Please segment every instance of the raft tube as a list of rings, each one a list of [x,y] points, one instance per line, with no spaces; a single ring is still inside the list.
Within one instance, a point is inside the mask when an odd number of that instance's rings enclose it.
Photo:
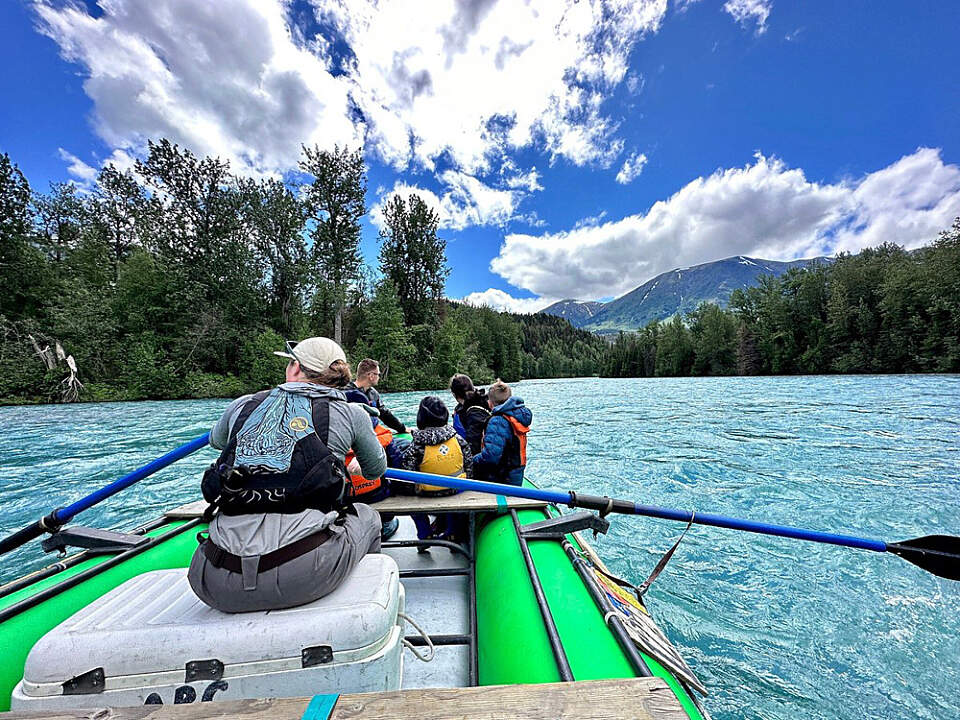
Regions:
[[[493,517],[479,530],[476,541],[476,581],[479,685],[486,685],[558,682],[562,679],[549,640],[511,516],[507,514]],[[575,680],[586,680],[636,677],[637,673],[605,622],[601,612],[558,541],[530,540],[528,546]],[[650,656],[640,653],[652,674],[666,680],[691,720],[702,720],[703,716],[686,690],[667,669]],[[542,510],[526,510],[517,512],[521,526],[546,519]],[[574,547],[578,547],[577,539],[568,534],[567,538]]]

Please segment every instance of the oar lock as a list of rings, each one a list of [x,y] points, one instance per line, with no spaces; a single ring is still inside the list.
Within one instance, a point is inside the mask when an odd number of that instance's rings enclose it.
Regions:
[[[125,551],[149,541],[146,536],[85,527],[76,526],[56,531],[49,537],[43,540],[41,545],[44,552],[59,552],[61,557],[65,555],[69,546],[86,550],[88,555],[96,555],[117,553]]]
[[[594,537],[601,533],[605,534],[609,528],[610,522],[593,512],[585,511],[580,511],[573,513],[551,518],[541,521],[520,526],[520,531],[523,536],[529,539],[547,539],[562,540],[568,534],[579,531],[590,530],[594,531]]]
[[[55,533],[59,531],[63,524],[57,517],[57,514],[62,508],[57,508],[47,515],[41,518],[38,522],[38,526],[44,531],[51,533]]]

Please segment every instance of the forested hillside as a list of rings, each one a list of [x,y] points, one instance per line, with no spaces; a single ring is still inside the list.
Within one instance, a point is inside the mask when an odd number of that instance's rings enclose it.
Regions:
[[[33,190],[10,156],[0,154],[0,402],[24,402],[234,396],[282,381],[283,365],[273,354],[285,341],[318,334],[339,338],[353,363],[367,355],[382,361],[382,390],[444,387],[453,372],[469,372],[478,382],[598,372],[600,342],[562,322],[544,322],[443,301],[447,264],[436,213],[418,196],[394,197],[385,205],[378,269],[365,266],[359,253],[360,220],[367,211],[365,169],[361,151],[304,149],[301,165],[304,180],[296,186],[273,179],[254,180],[234,175],[227,163],[215,158],[201,158],[165,140],[150,144],[148,155],[129,172],[106,165],[90,189],[59,183],[42,193]]]
[[[733,292],[728,310],[706,303],[682,319],[677,315],[667,323],[652,322],[636,334],[620,334],[611,348],[603,368],[603,375],[618,377],[689,375],[960,372],[960,217],[949,231],[942,232],[935,245],[908,253],[893,244],[865,250],[856,255],[841,255],[833,264],[794,269],[780,277],[764,276],[759,286]]]

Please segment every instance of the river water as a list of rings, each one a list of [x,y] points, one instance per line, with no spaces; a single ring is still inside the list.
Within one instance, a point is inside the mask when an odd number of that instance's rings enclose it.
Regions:
[[[846,376],[824,377],[524,381],[516,389],[534,412],[527,474],[541,486],[608,494],[637,501],[895,541],[935,533],[960,534],[960,376]],[[653,613],[711,691],[705,703],[715,718],[952,719],[960,717],[960,583],[936,578],[891,555],[694,526],[648,596]],[[0,536],[25,525],[53,507],[76,499],[208,429],[226,401],[198,401],[0,408]],[[127,529],[199,494],[199,475],[213,454],[207,449],[82,515],[83,523]],[[595,545],[615,573],[641,581],[682,530],[682,524],[620,515]],[[35,544],[0,559],[0,582],[46,563]],[[386,396],[399,417],[412,422],[421,392]]]

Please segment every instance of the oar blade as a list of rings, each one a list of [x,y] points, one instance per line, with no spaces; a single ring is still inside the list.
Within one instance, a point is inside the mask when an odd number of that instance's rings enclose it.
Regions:
[[[900,542],[887,544],[887,550],[931,573],[938,576],[953,580],[960,580],[960,537],[945,535],[931,535]]]

